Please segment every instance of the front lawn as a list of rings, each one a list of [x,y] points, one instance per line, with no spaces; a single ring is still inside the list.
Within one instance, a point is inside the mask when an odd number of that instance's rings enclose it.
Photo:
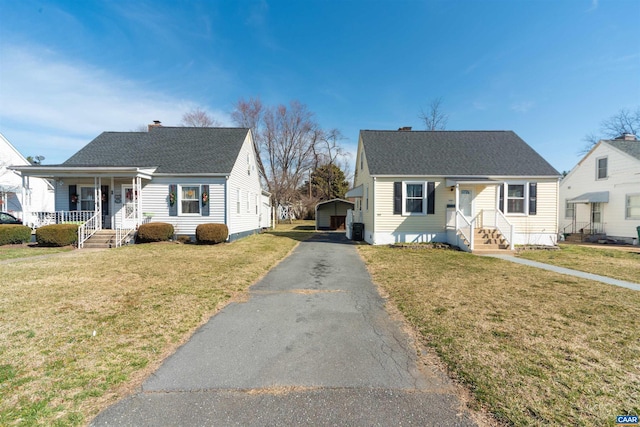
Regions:
[[[567,244],[560,244],[560,250],[535,250],[523,251],[518,255],[522,258],[554,265],[609,277],[634,283],[640,283],[640,253],[617,249],[597,248]]]
[[[76,249],[72,247],[39,247],[32,245],[22,244],[24,245],[8,245],[0,246],[0,261],[4,260],[20,258],[25,258],[44,255],[49,255],[64,252],[68,252]]]
[[[425,344],[437,353],[453,375],[468,387],[479,403],[501,421],[509,425],[614,426],[616,415],[640,412],[640,292],[558,274],[497,259],[447,250],[427,249],[417,250],[367,246],[359,246],[358,250],[366,262],[374,280],[389,294],[391,299],[422,337]]]
[[[137,245],[101,251],[76,251],[72,254],[0,264],[0,425],[84,425],[102,409],[134,389],[204,322],[231,299],[243,297],[247,288],[290,252],[297,242],[313,235],[311,231],[287,230],[285,235],[270,233],[251,236],[230,244],[207,246],[166,243]]]

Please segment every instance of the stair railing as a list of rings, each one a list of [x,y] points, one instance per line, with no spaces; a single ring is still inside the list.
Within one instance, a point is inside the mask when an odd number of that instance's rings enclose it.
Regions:
[[[90,218],[85,222],[81,224],[78,228],[78,249],[83,248],[84,242],[90,238],[100,227],[100,214],[96,213]]]
[[[468,242],[468,247],[471,252],[474,248],[474,226],[475,218],[471,221],[468,220],[460,210],[456,210],[455,223],[455,227],[456,231],[460,233],[464,239]]]
[[[513,224],[508,221],[508,220],[500,210],[495,210],[496,214],[495,216],[496,220],[496,228],[502,235],[506,239],[508,244],[509,244],[510,250],[514,250],[514,239],[515,229]]]

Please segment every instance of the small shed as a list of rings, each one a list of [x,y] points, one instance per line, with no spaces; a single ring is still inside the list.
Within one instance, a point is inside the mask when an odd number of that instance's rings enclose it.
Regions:
[[[315,210],[316,226],[316,230],[345,230],[346,222],[347,210],[354,208],[354,203],[343,199],[334,199],[322,202],[317,204]]]

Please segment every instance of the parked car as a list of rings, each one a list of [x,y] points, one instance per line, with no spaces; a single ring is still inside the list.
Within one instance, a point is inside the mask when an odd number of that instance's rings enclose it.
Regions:
[[[8,213],[2,212],[0,212],[0,224],[15,224],[22,225],[22,220],[17,218],[14,216]]]

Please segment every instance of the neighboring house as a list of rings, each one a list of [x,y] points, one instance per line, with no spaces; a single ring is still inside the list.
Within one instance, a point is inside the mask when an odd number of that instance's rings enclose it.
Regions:
[[[360,132],[356,162],[354,187],[346,196],[356,198],[356,204],[351,221],[364,224],[364,240],[371,244],[389,244],[401,242],[447,242],[468,251],[484,249],[513,249],[514,244],[555,245],[557,240],[558,186],[560,175],[553,167],[512,131],[412,131],[408,127],[395,131],[364,130]]]
[[[0,211],[8,212],[17,217],[21,218],[26,225],[34,225],[33,218],[25,214],[23,206],[28,203],[34,211],[50,211],[54,209],[54,188],[50,181],[40,178],[32,178],[23,180],[20,174],[9,168],[12,166],[23,166],[32,164],[0,133]]]
[[[15,167],[23,176],[44,177],[54,180],[56,184],[55,214],[49,217],[56,222],[74,221],[83,223],[88,235],[97,230],[108,229],[117,230],[116,247],[143,222],[165,222],[174,225],[176,235],[194,236],[196,227],[204,223],[225,223],[228,227],[230,241],[256,232],[266,225],[261,220],[265,200],[256,163],[256,155],[250,130],[242,128],[212,128],[164,127],[150,124],[148,132],[104,132],[62,164],[53,166]],[[79,246],[83,244],[81,236]]]
[[[590,240],[612,239],[628,243],[638,242],[637,228],[640,224],[640,144],[635,135],[626,134],[613,140],[600,140],[560,182],[560,232],[571,239]]]
[[[347,211],[354,209],[354,203],[343,199],[334,199],[318,203],[315,208],[315,212],[316,230],[345,230],[346,223]]]

